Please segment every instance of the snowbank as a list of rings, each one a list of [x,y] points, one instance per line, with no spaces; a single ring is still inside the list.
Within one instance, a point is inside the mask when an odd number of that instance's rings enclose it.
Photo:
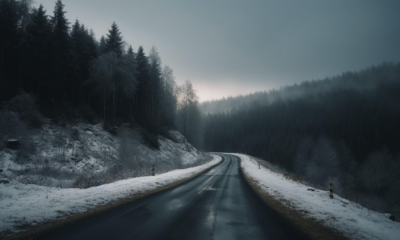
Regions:
[[[243,154],[232,154],[241,158],[241,166],[245,174],[255,180],[260,187],[270,195],[277,199],[284,199],[289,202],[284,204],[290,208],[305,211],[306,217],[321,220],[328,226],[336,229],[342,232],[351,239],[391,239],[396,240],[400,239],[400,223],[389,220],[385,214],[372,211],[352,202],[335,195],[334,199],[330,199],[328,192],[316,189],[312,191],[307,190],[309,187],[297,182],[285,179],[282,175],[265,168],[258,169],[258,164],[255,159]]]
[[[206,169],[219,163],[223,159],[216,155],[212,155],[213,159],[206,164],[196,167],[179,170],[174,170],[160,175],[143,177],[129,179],[86,189],[68,188],[64,189],[40,186],[29,184],[22,184],[14,180],[9,184],[0,184],[0,210],[1,214],[0,221],[0,232],[7,231],[15,232],[18,231],[17,227],[26,224],[30,224],[34,225],[41,222],[63,218],[71,214],[83,212],[114,201],[153,190],[186,178],[188,178]]]

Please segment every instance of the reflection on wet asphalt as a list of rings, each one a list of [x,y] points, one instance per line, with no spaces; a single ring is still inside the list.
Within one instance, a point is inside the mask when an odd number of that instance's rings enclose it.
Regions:
[[[239,160],[235,156],[224,154],[224,160],[221,164],[196,178],[176,187],[139,199],[105,212],[93,216],[57,231],[46,237],[42,236],[39,239],[122,239],[126,240],[147,239],[227,239],[309,239],[259,199],[246,183],[239,171]]]

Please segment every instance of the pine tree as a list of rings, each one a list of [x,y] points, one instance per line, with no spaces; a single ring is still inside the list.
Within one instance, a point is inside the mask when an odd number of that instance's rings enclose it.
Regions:
[[[132,46],[130,45],[127,52],[127,55],[134,57],[134,52]]]
[[[99,44],[99,55],[107,53],[106,52],[106,40],[104,36],[101,36]]]
[[[176,112],[177,105],[176,92],[177,87],[174,79],[173,71],[170,67],[166,66],[165,66],[162,72],[162,85],[163,91],[161,103],[161,114],[163,118],[163,125],[168,129],[174,128],[175,127],[174,123]]]
[[[76,77],[75,77],[71,79],[72,83],[72,89],[73,93],[79,93],[77,94],[73,94],[72,99],[71,99],[73,104],[80,102],[82,93],[82,71],[84,71],[85,67],[83,62],[83,58],[85,54],[84,34],[85,34],[80,24],[78,20],[76,20],[73,26],[70,34],[72,46],[73,48],[73,53],[77,71],[76,73]]]
[[[103,110],[104,124],[106,128],[114,126],[116,122],[116,101],[119,96],[117,95],[123,95],[128,96],[132,95],[136,89],[137,82],[135,76],[136,75],[134,62],[127,58],[118,58],[115,52],[112,51],[102,55],[93,61],[90,69],[91,77],[89,83],[93,84],[98,94],[102,96],[103,100]],[[110,104],[106,104],[109,98],[111,98]]]
[[[75,104],[83,102],[83,82],[89,78],[89,69],[90,61],[94,60],[97,56],[97,49],[96,44],[94,38],[85,27],[85,26],[80,24],[77,19],[72,28],[71,35],[72,41],[74,46],[77,64],[79,70],[77,78],[75,78],[75,92],[78,92],[80,94],[77,94],[74,102]]]
[[[20,0],[20,7],[19,7],[21,15],[21,19],[20,23],[22,32],[25,32],[26,28],[26,27],[29,23],[31,19],[31,15],[32,5],[34,2],[33,0]]]
[[[119,58],[120,56],[121,58],[123,51],[123,46],[124,40],[123,42],[122,37],[119,29],[116,23],[114,21],[109,32],[107,35],[106,43],[105,48],[105,52],[107,53],[111,51],[115,52]]]
[[[163,96],[162,88],[161,83],[162,85],[161,74],[161,60],[158,53],[156,48],[152,47],[149,54],[149,95],[150,93],[149,100],[149,106],[150,110],[149,114],[150,128],[150,132],[155,133],[159,133],[161,126],[163,123],[163,116],[161,116],[161,101]]]
[[[69,34],[69,23],[65,17],[64,5],[61,0],[57,0],[54,10],[54,15],[52,18],[53,32],[52,36],[53,50],[53,76],[54,76],[51,88],[57,93],[61,93],[66,95],[73,99],[75,94],[74,89],[72,78],[76,77],[77,68],[76,61],[73,50],[71,38]]]
[[[134,123],[135,98],[136,88],[136,83],[134,88],[121,86],[121,91],[123,91],[123,94],[120,94],[119,97],[117,104],[117,112],[119,117],[125,122]],[[137,72],[136,69],[136,65],[135,54],[134,54],[132,46],[131,45],[128,49],[127,53],[123,55],[122,60],[123,58],[123,62],[130,66],[134,72],[135,80],[136,81]],[[127,80],[126,85],[130,86],[132,82]]]
[[[30,21],[26,28],[25,47],[26,51],[24,52],[25,56],[25,64],[27,67],[27,73],[25,77],[28,81],[25,87],[28,91],[33,92],[40,98],[43,93],[41,88],[45,85],[48,85],[51,80],[49,71],[49,67],[51,64],[51,53],[49,47],[51,43],[51,26],[42,5],[40,5],[38,9],[33,9],[33,13],[31,14]]]
[[[83,76],[83,82],[86,83],[86,82],[90,77],[90,65],[92,61],[96,59],[99,55],[99,44],[96,39],[94,31],[91,29],[87,37],[88,44],[89,48],[88,47],[89,54],[87,55],[88,57],[86,64],[86,69],[85,74],[87,74]],[[81,95],[87,96],[82,100],[89,102],[90,97],[92,92],[90,88],[87,87],[83,89],[83,94]],[[86,84],[83,85],[86,86]]]
[[[17,46],[19,52],[18,67],[19,67],[18,72],[18,80],[23,88],[26,84],[26,75],[25,77],[27,71],[26,66],[24,66],[25,59],[25,55],[24,52],[26,51],[25,46],[26,46],[25,42],[26,38],[26,27],[29,23],[32,9],[33,0],[20,0],[18,5],[18,9],[20,16],[19,27],[20,25],[20,41]]]
[[[12,74],[15,66],[18,66],[16,56],[19,55],[15,51],[16,46],[19,42],[18,25],[20,18],[18,11],[18,3],[14,0],[1,0],[0,3],[0,66],[0,94],[2,98],[7,95],[13,95],[19,86],[13,80],[14,76]]]
[[[135,98],[135,114],[134,116],[137,122],[143,127],[148,130],[150,129],[149,120],[150,107],[149,90],[149,66],[147,58],[144,53],[144,49],[140,46],[137,53],[135,58],[137,71],[136,78],[138,82],[137,91]]]

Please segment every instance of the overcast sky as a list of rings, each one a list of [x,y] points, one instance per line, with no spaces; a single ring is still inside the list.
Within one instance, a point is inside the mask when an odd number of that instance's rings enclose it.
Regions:
[[[97,38],[107,33],[114,20],[119,26],[125,42],[132,45],[135,52],[141,44],[147,53],[153,45],[157,47],[164,65],[169,65],[173,70],[179,85],[187,79],[191,80],[197,90],[201,101],[271,89],[306,80],[318,79],[339,74],[345,71],[354,71],[384,62],[400,62],[400,1],[340,0],[331,1],[317,0],[279,0],[274,1],[258,0],[160,0],[156,1],[114,0],[64,0],[66,15],[72,24],[76,19],[95,31]],[[42,3],[50,16],[53,12],[55,0],[36,0],[36,6]]]

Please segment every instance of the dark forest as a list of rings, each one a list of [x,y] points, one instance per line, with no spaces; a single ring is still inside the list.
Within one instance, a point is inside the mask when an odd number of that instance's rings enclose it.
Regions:
[[[218,109],[219,105],[233,106],[241,101],[241,107],[231,107],[231,111],[206,115],[205,120],[205,148],[209,151],[242,152],[267,160],[315,186],[324,187],[329,182],[334,182],[339,192],[344,196],[360,202],[372,208],[378,208],[389,201],[392,207],[398,197],[400,182],[400,124],[400,64],[383,64],[377,67],[372,67],[359,72],[348,72],[335,77],[318,81],[310,81],[276,90],[247,96],[206,103],[207,109]]]
[[[135,53],[132,47],[125,42],[117,24],[113,22],[107,35],[97,40],[93,31],[78,20],[71,24],[65,16],[65,6],[61,1],[57,1],[51,16],[42,6],[32,9],[32,1],[1,0],[0,5],[0,49],[1,53],[0,72],[0,100],[4,109],[9,105],[7,101],[15,97],[17,102],[31,101],[39,108],[40,114],[56,123],[64,123],[69,121],[82,120],[93,123],[103,119],[105,130],[116,133],[116,129],[123,123],[129,123],[132,128],[139,128],[144,138],[150,146],[157,148],[156,136],[162,134],[168,137],[168,129],[179,129],[192,144],[199,146],[199,129],[194,126],[199,120],[198,99],[190,81],[180,86],[176,85],[172,69],[167,66],[162,68],[161,59],[155,47],[153,47],[147,57],[141,45]],[[38,116],[36,123],[31,127],[39,127],[41,123]]]

